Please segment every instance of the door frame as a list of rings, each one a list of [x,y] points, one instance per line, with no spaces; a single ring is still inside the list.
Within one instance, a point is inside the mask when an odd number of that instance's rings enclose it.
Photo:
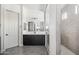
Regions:
[[[4,12],[4,18],[6,15],[5,14],[7,11],[10,12],[16,13],[18,15],[18,19],[17,22],[18,20],[17,25],[18,23],[17,27],[18,26],[17,30],[18,30],[17,32],[18,36],[17,34],[18,38],[18,45],[16,46],[19,46],[19,17],[19,13],[16,12],[8,9],[5,9]],[[4,38],[5,36],[5,24],[4,26]],[[4,47],[5,51],[7,48]],[[4,23],[5,21],[7,19],[4,19]],[[5,43],[4,41],[4,45],[5,47]],[[4,40],[6,40],[5,37]]]
[[[7,9],[5,8],[1,5],[1,49],[0,53],[4,53],[6,49],[4,47],[4,34],[5,36],[4,31],[4,11]],[[20,25],[19,24],[21,21],[21,13],[17,12],[13,10],[10,10],[10,11],[18,13],[18,42],[18,46],[21,46],[23,44],[19,43],[21,40],[19,40],[23,38],[19,36],[20,33],[19,32],[20,32],[19,29],[21,30],[23,28],[20,29]],[[7,10],[9,10],[8,8]],[[22,25],[22,24],[21,23],[21,25]]]

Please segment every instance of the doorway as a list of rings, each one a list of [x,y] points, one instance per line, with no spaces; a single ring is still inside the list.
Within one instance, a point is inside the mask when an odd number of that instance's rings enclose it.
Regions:
[[[34,45],[32,46],[41,46],[41,45],[45,46],[45,25],[44,12],[40,10],[38,10],[36,9],[38,7],[35,7],[35,9],[34,9],[29,9],[33,7],[27,8],[25,7],[32,6],[31,4],[29,5],[23,5],[22,10],[23,8],[22,15],[22,20],[23,28],[22,32],[23,36],[23,45],[26,46],[30,45],[30,46]],[[33,5],[35,6],[37,5]],[[40,6],[39,4],[38,6]],[[28,10],[28,14],[27,12]]]

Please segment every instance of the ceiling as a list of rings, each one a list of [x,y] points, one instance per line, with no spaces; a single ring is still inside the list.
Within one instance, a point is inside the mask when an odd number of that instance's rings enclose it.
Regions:
[[[27,7],[26,8],[35,10],[39,10],[43,12],[45,11],[46,5],[47,4],[24,4],[23,6]]]

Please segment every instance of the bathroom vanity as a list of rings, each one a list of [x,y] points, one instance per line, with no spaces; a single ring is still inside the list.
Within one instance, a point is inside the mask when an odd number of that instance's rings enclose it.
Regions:
[[[30,21],[26,23],[27,24],[24,24],[28,26],[24,26],[23,37],[23,45],[33,45],[31,46],[36,45],[45,45],[45,32],[43,23],[45,22],[41,22],[41,25],[39,21],[38,22]],[[27,27],[27,28],[26,29],[26,27]]]
[[[41,34],[31,34],[27,35],[23,35],[23,45],[45,45],[45,35],[43,34],[39,35]]]
[[[30,14],[28,14],[23,11],[25,14],[23,14],[23,45],[45,45],[45,28],[44,17],[44,13],[38,10],[28,10],[28,13]]]

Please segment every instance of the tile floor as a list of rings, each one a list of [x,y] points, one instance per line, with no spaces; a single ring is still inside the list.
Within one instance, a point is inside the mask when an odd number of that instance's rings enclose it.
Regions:
[[[75,55],[75,53],[74,53],[67,48],[65,46],[61,45],[61,55]]]
[[[24,46],[22,47],[16,47],[5,50],[7,51],[3,54],[0,54],[1,55],[47,55],[47,51],[45,47],[43,46]],[[61,55],[77,55],[71,51],[67,48],[65,46],[61,45]]]
[[[3,54],[6,55],[47,55],[47,51],[45,47],[43,46],[25,46],[21,47],[16,47],[5,50],[7,51]]]

